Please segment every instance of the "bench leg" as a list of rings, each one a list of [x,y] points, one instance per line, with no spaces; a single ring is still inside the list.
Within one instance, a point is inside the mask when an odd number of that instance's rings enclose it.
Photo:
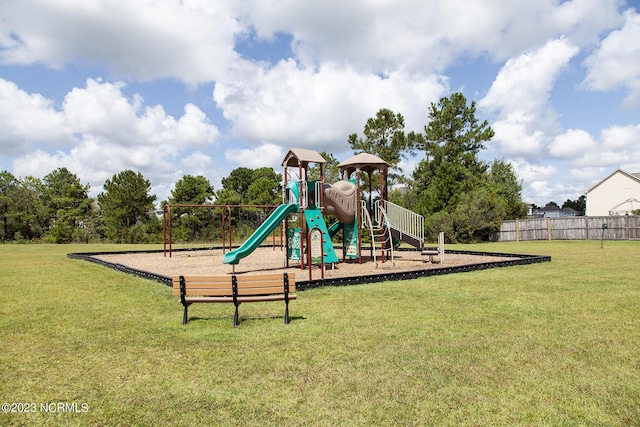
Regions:
[[[188,304],[184,304],[183,322],[183,325],[186,325],[188,321]]]
[[[238,304],[236,305],[235,306],[234,323],[234,327],[238,327],[239,325],[239,315],[238,310],[239,304]]]
[[[285,315],[284,322],[285,324],[289,324],[290,320],[289,321],[289,316],[288,303],[286,303],[285,308]]]

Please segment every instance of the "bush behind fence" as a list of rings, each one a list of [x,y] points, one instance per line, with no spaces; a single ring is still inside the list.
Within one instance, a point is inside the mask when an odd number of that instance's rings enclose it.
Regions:
[[[640,216],[615,216],[585,217],[525,219],[502,222],[497,241],[561,240],[640,240]]]

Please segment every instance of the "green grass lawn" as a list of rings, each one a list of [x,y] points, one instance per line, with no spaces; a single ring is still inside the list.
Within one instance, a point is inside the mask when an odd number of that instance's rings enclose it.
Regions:
[[[626,242],[574,241],[456,245],[455,249],[551,255],[553,262],[402,281],[304,291],[290,305],[292,323],[283,325],[283,303],[242,304],[240,328],[232,328],[233,305],[203,304],[190,306],[190,324],[181,325],[182,308],[168,287],[87,262],[67,258],[66,253],[149,248],[140,246],[76,245],[0,245],[0,401],[21,410],[36,405],[36,413],[0,413],[0,425],[227,425],[232,426],[281,425],[452,425],[640,426],[640,242]]]

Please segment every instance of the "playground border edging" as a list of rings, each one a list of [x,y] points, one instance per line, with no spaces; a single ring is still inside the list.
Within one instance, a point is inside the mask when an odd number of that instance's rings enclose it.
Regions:
[[[298,280],[295,287],[300,291],[315,288],[330,286],[344,286],[389,281],[408,280],[425,277],[483,270],[493,268],[498,268],[546,262],[551,262],[551,257],[544,255],[528,255],[484,252],[453,250],[447,250],[447,253],[483,256],[506,257],[511,259],[501,261],[487,262],[450,267],[441,267],[430,269],[355,276],[328,279]],[[115,270],[158,282],[170,287],[173,285],[171,277],[110,262],[95,258],[96,255],[131,254],[140,253],[162,253],[164,250],[144,250],[139,251],[94,252],[80,253],[70,253],[66,255],[72,259],[78,259],[96,263]],[[192,249],[174,249],[174,251],[193,251],[214,248],[194,248]]]

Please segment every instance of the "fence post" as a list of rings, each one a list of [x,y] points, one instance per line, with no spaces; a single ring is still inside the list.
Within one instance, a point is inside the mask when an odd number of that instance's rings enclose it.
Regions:
[[[552,240],[551,231],[551,218],[549,217],[547,217],[547,231],[548,241],[550,241]]]
[[[519,242],[519,219],[517,218],[516,217],[515,224],[516,242]]]
[[[626,240],[630,240],[629,225],[629,218],[628,214],[626,215],[625,216],[625,230]]]
[[[584,217],[584,220],[586,232],[586,240],[589,240],[589,224],[588,217]]]

